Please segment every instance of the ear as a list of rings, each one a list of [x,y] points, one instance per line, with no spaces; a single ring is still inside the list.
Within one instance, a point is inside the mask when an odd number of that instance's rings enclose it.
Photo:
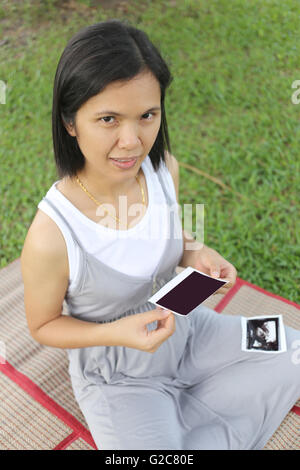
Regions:
[[[76,133],[74,127],[70,124],[65,124],[65,127],[70,136],[75,137],[76,137]]]
[[[76,137],[76,133],[74,124],[73,123],[73,122],[66,123],[66,122],[62,116],[62,120],[63,124],[70,136],[75,137]]]

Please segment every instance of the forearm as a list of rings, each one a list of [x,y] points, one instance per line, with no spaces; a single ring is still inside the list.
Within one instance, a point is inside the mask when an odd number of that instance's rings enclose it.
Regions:
[[[68,349],[89,347],[96,346],[109,346],[116,345],[116,336],[115,332],[116,326],[114,322],[99,324],[76,319],[69,316],[63,315],[58,318],[49,322],[42,326],[32,335],[35,340],[41,344],[58,348]]]
[[[183,232],[184,250],[183,255],[179,263],[179,266],[185,268],[189,266],[193,267],[200,250],[205,246],[204,243],[197,242],[188,231],[183,230]]]

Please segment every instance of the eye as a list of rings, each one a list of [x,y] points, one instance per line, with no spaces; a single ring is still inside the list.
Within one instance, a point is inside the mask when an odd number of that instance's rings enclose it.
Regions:
[[[106,116],[99,119],[99,120],[107,124],[113,124],[113,121],[109,121],[107,120],[114,119],[115,119],[114,116]],[[143,118],[147,121],[148,121],[152,120],[155,115],[155,113],[146,113],[141,117],[150,116],[150,118]]]
[[[105,120],[103,122],[110,124],[112,122],[105,121],[106,119],[110,119],[114,117],[112,116],[108,116],[100,118],[100,121]]]
[[[155,113],[146,113],[142,116],[151,115],[152,115],[153,118],[155,115]],[[146,119],[149,120],[151,119]]]

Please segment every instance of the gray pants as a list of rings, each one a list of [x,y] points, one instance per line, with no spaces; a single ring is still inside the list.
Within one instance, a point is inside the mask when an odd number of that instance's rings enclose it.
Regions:
[[[189,333],[185,340],[182,329],[183,321],[176,320],[176,332],[155,353],[151,354],[128,348],[98,348],[94,357],[95,366],[98,358],[99,364],[86,380],[71,375],[75,396],[86,419],[92,435],[99,450],[122,449],[215,449],[262,449],[300,396],[300,362],[295,360],[295,345],[300,346],[300,331],[286,327],[287,352],[279,354],[252,353],[241,351],[241,317],[219,314],[208,308],[201,306],[195,310],[189,319]],[[111,372],[101,375],[101,365]],[[105,352],[107,362],[102,361]]]

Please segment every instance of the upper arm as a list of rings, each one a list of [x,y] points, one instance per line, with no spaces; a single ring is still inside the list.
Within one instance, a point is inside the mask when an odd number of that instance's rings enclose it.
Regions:
[[[177,201],[178,205],[179,203],[179,165],[177,160],[173,155],[166,151],[165,152],[165,159],[166,165],[170,172],[173,179],[174,184],[176,193]]]
[[[67,289],[69,276],[68,271],[68,262],[66,246],[62,235],[56,224],[47,216],[44,214],[36,221],[34,220],[27,234],[23,247],[21,255],[21,267],[24,286],[24,300],[26,316],[29,329],[33,337],[39,328],[50,321],[59,317],[62,313],[64,297]]]

